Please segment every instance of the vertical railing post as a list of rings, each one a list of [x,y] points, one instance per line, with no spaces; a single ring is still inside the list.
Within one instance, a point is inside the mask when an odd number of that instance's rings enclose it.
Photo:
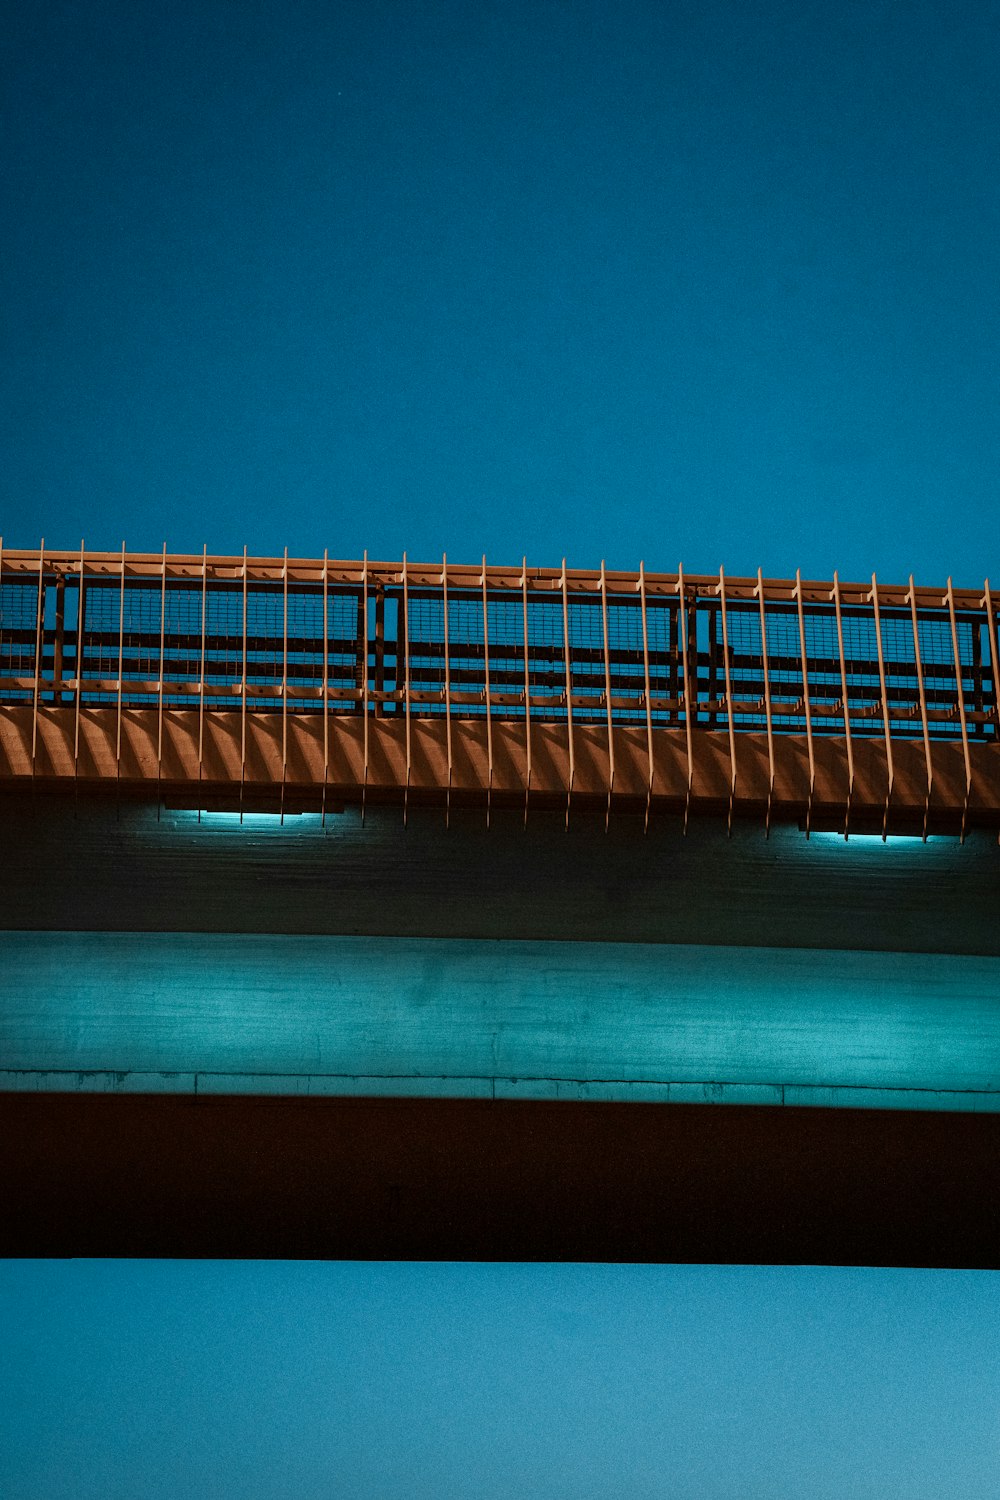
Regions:
[[[38,589],[36,607],[36,635],[33,668],[33,695],[31,757],[32,776],[34,780],[36,762],[40,683],[42,672],[42,656],[45,592],[44,571],[45,541],[43,537],[39,552]]]
[[[61,686],[63,678],[63,661],[65,618],[65,575],[60,571],[55,578],[55,621],[53,647],[53,691],[52,700],[54,705],[61,706],[63,701]]]
[[[772,708],[769,675],[769,654],[768,650],[765,599],[765,594],[761,567],[757,573],[757,585],[755,590],[759,603],[764,696],[769,766],[768,796],[765,818],[765,838],[769,837],[770,820],[775,782],[775,769]]]
[[[649,821],[654,781],[654,758],[648,633],[645,574],[643,561],[640,561],[638,589],[639,589],[643,647],[644,685],[644,698],[647,734],[647,794],[644,824],[644,833],[648,832]]]
[[[562,561],[561,577],[564,635],[564,657],[565,671],[569,773],[565,819],[566,830],[568,831],[571,800],[575,777],[575,763],[573,722],[571,649],[569,636],[568,591],[566,561],[565,556]]]
[[[889,708],[884,659],[884,652],[881,631],[880,609],[876,574],[872,573],[872,586],[869,598],[872,603],[875,623],[882,710],[887,761],[887,791],[883,819],[882,840],[886,842],[889,811],[894,781],[894,771],[889,712]]]
[[[850,720],[849,699],[843,632],[841,599],[838,574],[835,569],[833,576],[833,585],[831,596],[834,603],[837,630],[846,751],[848,766],[848,792],[845,807],[844,836],[846,842],[849,837],[849,822],[854,786],[854,766],[852,736]]]
[[[160,817],[162,764],[165,656],[165,616],[167,547],[164,541],[162,550],[161,573],[161,609],[159,655],[157,717],[157,821]]]
[[[247,628],[248,602],[248,565],[247,548],[245,544],[244,550],[242,576],[243,587],[242,592],[242,670],[241,693],[241,772],[240,795],[240,823],[243,824],[243,814],[247,741],[247,666],[248,644]]]
[[[446,795],[446,828],[450,826],[450,806],[453,772],[453,755],[451,709],[449,611],[447,572],[447,554],[443,553],[441,578],[443,614],[444,688],[446,725],[447,778]]]
[[[725,575],[723,567],[720,566],[718,591],[720,599],[720,609],[723,639],[723,655],[731,770],[730,783],[730,797],[727,821],[727,835],[731,837],[737,781],[737,760],[731,676],[731,667],[728,628]]]
[[[526,554],[522,561],[521,583],[522,587],[523,624],[524,685],[526,767],[524,817],[524,825],[526,829],[532,767],[531,754],[531,700],[528,592]]]
[[[411,723],[409,633],[408,578],[407,555],[405,550],[402,557],[403,623],[404,657],[405,742],[406,758],[403,817],[404,827],[408,820],[408,800],[411,772]],[[398,662],[398,639],[397,641],[397,664]]]
[[[809,769],[809,786],[805,828],[806,838],[810,838],[811,820],[815,783],[815,764],[809,688],[809,674],[800,568],[796,572],[795,592],[797,607],[801,661],[804,709],[806,728]]]
[[[677,611],[668,610],[668,641],[669,663],[668,693],[672,706],[668,708],[668,723],[679,722],[680,681],[678,655],[678,622],[680,606]]]
[[[362,804],[361,815],[363,824],[365,819],[367,784],[369,772],[369,695],[368,654],[368,557],[366,549],[363,556],[362,586],[364,645],[364,672],[362,705],[363,717],[363,761]],[[325,717],[328,724],[328,699]],[[328,762],[328,739],[326,740],[326,753]],[[326,552],[324,552],[324,565],[326,570]],[[324,609],[324,621],[327,613]]]
[[[995,736],[1000,740],[1000,627],[1000,621],[994,609],[989,578],[984,581],[983,607],[985,611],[993,680],[994,699],[993,706]]]
[[[984,592],[982,602],[985,611],[993,680],[994,735],[1000,740],[1000,622],[994,609],[989,578],[984,579]],[[1000,830],[996,840],[1000,845]]]
[[[283,571],[282,575],[283,585],[283,627],[282,650],[282,775],[280,795],[280,827],[284,822],[284,813],[287,769],[288,685],[288,550],[287,545],[284,550]]]
[[[121,555],[120,602],[118,672],[116,755],[116,784],[120,787],[121,746],[122,740],[123,692],[124,607],[125,603],[126,558],[125,542],[123,539]]]
[[[485,552],[482,557],[482,572],[481,576],[482,592],[484,651],[484,669],[488,762],[488,778],[486,820],[487,828],[490,828],[491,814],[492,790],[494,775],[494,757],[492,723],[492,710],[489,647],[487,579],[487,562]]]
[[[683,707],[686,737],[687,767],[687,783],[683,819],[683,834],[687,834],[693,782],[692,697],[697,695],[691,692],[689,663],[687,618],[683,566],[679,563],[677,580],[678,608],[678,619],[680,635],[680,649],[683,677]]]
[[[707,712],[707,720],[709,728],[715,730],[717,722],[718,676],[718,630],[717,611],[710,606],[707,611],[708,625],[708,682],[707,691],[708,699],[712,706]]]
[[[605,562],[602,558],[600,577],[602,615],[606,710],[609,760],[609,773],[608,796],[606,812],[606,832],[609,832],[611,806],[615,777],[615,769],[611,674]]]
[[[956,679],[957,703],[960,721],[965,770],[965,793],[959,842],[964,843],[965,839],[968,810],[971,792],[972,776],[964,695],[964,677],[959,646],[952,580],[950,575],[947,581],[947,595]]]
[[[77,607],[75,720],[74,725],[74,793],[78,794],[78,778],[83,667],[85,628],[85,540],[81,539],[79,566],[79,578]]]
[[[385,602],[384,585],[378,578],[375,584],[375,628],[374,661],[375,718],[385,717],[385,708],[383,698],[385,687]]]
[[[203,777],[206,680],[207,625],[207,542],[203,547],[203,556],[201,602],[201,632],[199,682],[198,696],[199,704],[198,739],[198,763],[199,797],[198,820],[201,821],[201,790]]]
[[[327,794],[329,773],[329,647],[328,624],[328,579],[329,569],[328,548],[325,548],[323,557],[322,588],[323,640],[322,657],[322,685],[321,706],[323,722],[323,783],[321,797],[321,828],[325,830]],[[367,631],[366,566],[364,566],[362,576],[362,595],[365,626],[364,639],[367,652]],[[364,815],[365,783],[362,784],[362,820]],[[367,656],[365,656],[365,697],[367,686]],[[365,702],[365,733],[367,736],[367,715]]]
[[[914,647],[915,663],[925,756],[926,784],[925,806],[922,832],[923,842],[927,841],[930,802],[932,793],[933,773],[926,694],[920,647],[916,595],[912,573],[909,577],[909,589],[907,597],[910,605]]]

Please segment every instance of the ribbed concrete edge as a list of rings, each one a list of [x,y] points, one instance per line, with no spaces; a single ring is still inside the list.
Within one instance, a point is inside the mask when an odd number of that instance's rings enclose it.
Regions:
[[[310,1097],[473,1099],[637,1103],[746,1105],[987,1113],[1000,1113],[1000,1091],[955,1091],[827,1085],[752,1084],[721,1082],[602,1080],[532,1077],[435,1076],[104,1071],[20,1070],[0,1070],[0,1092],[27,1093],[168,1094],[185,1096]]]

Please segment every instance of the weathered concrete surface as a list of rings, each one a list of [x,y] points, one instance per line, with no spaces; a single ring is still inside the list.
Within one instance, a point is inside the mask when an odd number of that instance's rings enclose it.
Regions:
[[[140,1091],[283,1093],[605,1099],[1000,1109],[1000,958],[662,945],[162,933],[6,933],[0,939],[4,994],[0,1018],[0,1088],[107,1088]]]
[[[817,833],[808,841],[796,827],[774,827],[766,840],[758,823],[735,823],[729,839],[724,820],[692,820],[685,838],[680,818],[654,819],[645,837],[641,818],[613,814],[608,833],[601,818],[572,817],[568,833],[561,814],[532,813],[525,828],[521,815],[495,812],[489,829],[481,812],[454,812],[448,829],[441,811],[413,810],[406,828],[398,808],[371,807],[363,825],[357,808],[329,815],[325,834],[314,816],[266,817],[198,816],[123,800],[50,796],[0,796],[0,925],[12,929],[214,931],[579,940],[1000,955],[1000,849],[991,834],[932,840],[843,839]]]
[[[357,801],[363,788],[397,799],[406,791],[443,799],[446,787],[477,801],[490,790],[499,797],[562,800],[570,790],[580,800],[603,801],[610,793],[645,804],[648,791],[657,803],[713,813],[735,796],[737,806],[761,816],[768,802],[775,820],[799,817],[808,806],[839,821],[847,810],[849,782],[847,741],[839,736],[815,736],[812,797],[806,736],[777,732],[770,748],[763,731],[739,731],[734,762],[726,729],[684,728],[655,728],[651,755],[645,726],[626,726],[574,724],[572,757],[567,725],[533,722],[530,754],[524,725],[495,717],[488,737],[484,719],[453,719],[450,750],[445,718],[396,715],[364,721],[360,715],[288,715],[270,712],[206,711],[146,708],[52,707],[0,706],[0,783],[29,785],[37,781],[82,786],[86,795],[108,784],[182,791],[200,785],[218,790],[287,788],[312,794],[325,784],[338,796]],[[995,829],[1000,821],[1000,744],[972,739],[968,746],[969,795],[963,746],[951,736],[933,741],[930,813],[953,832],[962,824]],[[929,783],[923,742],[896,737],[892,748],[893,776],[882,736],[853,736],[854,787],[850,800],[854,813],[880,819],[892,779],[890,816],[922,820]]]

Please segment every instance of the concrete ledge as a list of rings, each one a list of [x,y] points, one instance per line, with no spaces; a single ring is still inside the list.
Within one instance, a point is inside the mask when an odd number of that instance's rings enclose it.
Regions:
[[[751,1084],[716,1081],[701,1082],[605,1080],[530,1077],[280,1074],[242,1074],[29,1070],[0,1070],[0,1092],[100,1094],[176,1094],[202,1097],[220,1096],[332,1098],[352,1097],[607,1102],[897,1110],[959,1111],[978,1113],[1000,1113],[1000,1090],[955,1090],[809,1085]]]

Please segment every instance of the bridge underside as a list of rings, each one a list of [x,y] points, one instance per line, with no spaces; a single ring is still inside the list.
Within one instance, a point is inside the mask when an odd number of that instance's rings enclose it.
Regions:
[[[0,1094],[0,1163],[6,1211],[0,1220],[0,1254],[11,1256],[149,1256],[286,1258],[575,1260],[849,1264],[996,1268],[1000,1263],[996,1204],[1000,1195],[1000,1116],[850,1110],[482,1101]]]
[[[972,830],[966,840],[805,837],[794,824],[706,819],[658,812],[643,837],[641,816],[584,802],[573,812],[495,808],[488,828],[482,808],[412,806],[406,826],[397,805],[279,817],[175,809],[133,796],[48,795],[43,782],[0,798],[6,856],[0,867],[4,991],[0,1011],[1,1253],[624,1259],[1000,1266],[1000,865],[993,833]]]
[[[0,1248],[9,1253],[488,1256],[1000,1264],[996,1230],[1000,1117],[1000,595],[981,587],[702,576],[413,562],[52,552],[0,551],[0,1152],[4,1172]]]

